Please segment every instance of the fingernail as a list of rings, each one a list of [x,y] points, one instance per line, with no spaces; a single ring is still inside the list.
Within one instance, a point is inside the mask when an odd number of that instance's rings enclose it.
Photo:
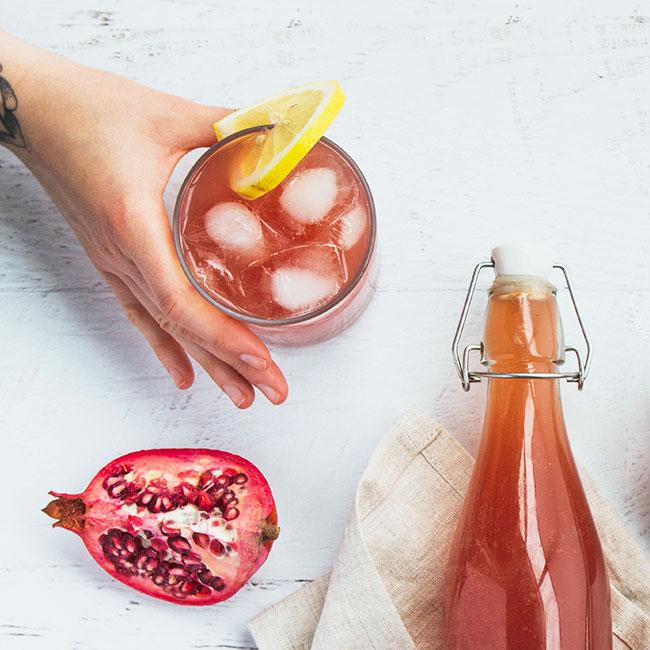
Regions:
[[[242,354],[239,358],[247,364],[256,369],[263,370],[267,368],[267,361],[263,358],[248,354]]]
[[[168,372],[177,387],[180,388],[184,385],[184,380],[183,376],[181,372],[175,368],[171,367],[172,368],[168,368]]]
[[[278,391],[271,387],[265,384],[257,384],[257,388],[265,395],[270,402],[274,404],[278,404],[280,399],[280,395]]]
[[[245,395],[237,386],[233,385],[225,385],[222,389],[231,400],[235,406],[239,407],[243,403],[245,399]]]

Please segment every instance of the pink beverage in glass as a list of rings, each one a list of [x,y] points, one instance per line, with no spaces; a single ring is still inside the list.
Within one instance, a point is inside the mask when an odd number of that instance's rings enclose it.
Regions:
[[[178,197],[174,215],[174,234],[179,259],[190,281],[207,300],[230,315],[246,322],[249,327],[269,342],[300,345],[322,341],[335,335],[356,320],[371,299],[374,288],[376,222],[372,196],[363,175],[350,157],[331,141],[323,137],[277,187],[259,198],[251,200],[241,197],[231,188],[230,179],[254,147],[262,147],[268,127],[258,127],[235,134],[214,145],[196,163],[185,180]]]

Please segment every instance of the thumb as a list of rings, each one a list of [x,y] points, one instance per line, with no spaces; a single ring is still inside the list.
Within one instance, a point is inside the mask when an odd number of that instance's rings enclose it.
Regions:
[[[216,143],[217,139],[214,131],[213,124],[234,111],[234,109],[216,106],[208,106],[200,104],[193,104],[192,109],[186,116],[185,124],[186,124],[184,143],[187,151],[199,147],[209,147]]]

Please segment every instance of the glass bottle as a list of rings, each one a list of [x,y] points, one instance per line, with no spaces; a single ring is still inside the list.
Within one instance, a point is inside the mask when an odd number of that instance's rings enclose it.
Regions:
[[[484,335],[483,360],[488,366],[487,405],[480,447],[449,557],[445,595],[445,650],[612,650],[612,638],[609,582],[601,546],[569,444],[560,401],[559,378],[526,377],[489,377],[494,373],[556,374],[565,352],[554,286],[548,282],[552,265],[548,251],[542,248],[505,246],[493,250],[496,279],[490,289]]]

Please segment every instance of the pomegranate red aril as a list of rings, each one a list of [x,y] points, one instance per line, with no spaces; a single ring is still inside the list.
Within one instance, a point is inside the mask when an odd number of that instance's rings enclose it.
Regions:
[[[190,551],[183,554],[182,559],[183,564],[191,571],[195,573],[205,567],[202,561],[200,556],[196,553]]]
[[[232,482],[232,480],[229,476],[225,475],[220,475],[220,476],[216,478],[214,485],[218,488],[221,488],[229,486]]]
[[[188,569],[179,564],[168,563],[167,568],[170,576],[183,577],[183,578],[188,577],[190,573]]]
[[[175,535],[168,538],[167,542],[169,546],[172,550],[182,554],[190,550],[192,547],[191,543],[186,539],[179,535]]]
[[[199,485],[202,490],[209,491],[215,484],[215,478],[211,471],[205,471],[199,478]]]
[[[203,549],[208,548],[210,542],[210,538],[207,534],[201,533],[193,533],[192,538],[196,545]]]
[[[154,494],[149,492],[146,492],[142,494],[136,499],[136,503],[141,506],[146,506],[152,501],[155,496]]]
[[[221,496],[221,500],[222,504],[226,505],[228,502],[235,498],[235,494],[233,490],[229,489],[226,489]]]
[[[199,509],[209,512],[215,507],[216,503],[215,499],[207,492],[203,491],[198,494],[196,501],[196,504]]]
[[[58,521],[53,525],[67,528],[80,536],[95,560],[114,578],[146,594],[173,602],[191,605],[211,604],[226,599],[236,593],[265,560],[278,531],[274,504],[268,485],[259,470],[242,458],[218,451],[181,449],[136,452],[116,460],[100,470],[83,493],[77,495],[52,493],[56,498],[43,510]]]
[[[169,526],[166,522],[162,521],[159,526],[159,529],[163,535],[168,536],[176,535],[180,535],[180,529]]]
[[[199,579],[203,584],[208,585],[211,583],[214,577],[212,573],[207,569],[203,569],[198,571],[197,575]]]
[[[225,547],[219,540],[215,539],[210,543],[210,550],[213,555],[220,556],[225,553]]]
[[[185,482],[178,486],[183,495],[187,502],[194,503],[197,497],[198,493],[197,488]]]

